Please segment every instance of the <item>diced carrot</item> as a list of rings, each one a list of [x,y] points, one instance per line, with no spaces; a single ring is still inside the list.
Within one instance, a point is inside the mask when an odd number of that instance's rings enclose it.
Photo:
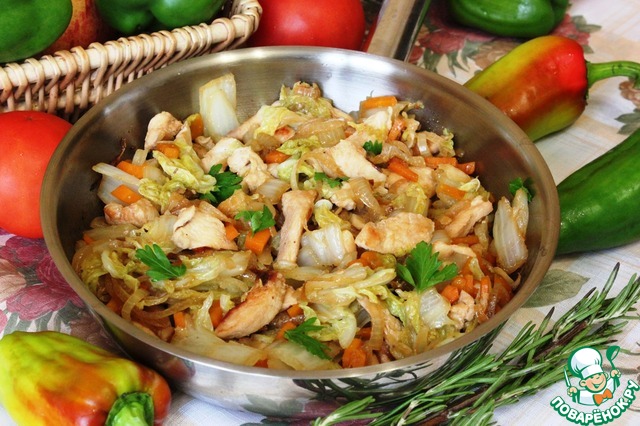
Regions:
[[[189,117],[189,125],[192,139],[204,135],[204,123],[201,114],[194,114]]]
[[[225,223],[225,232],[227,240],[232,241],[237,237],[240,233],[234,225],[235,224],[229,223]]]
[[[116,198],[124,203],[129,204],[133,203],[143,198],[135,191],[131,189],[125,185],[120,185],[114,189],[111,193]]]
[[[442,196],[443,195],[448,196],[456,200],[462,200],[466,194],[466,192],[450,185],[444,184],[442,183],[437,185],[436,191]]]
[[[389,141],[400,140],[402,133],[406,126],[406,123],[404,119],[400,117],[396,117],[393,121],[389,132],[387,138]]]
[[[455,237],[451,239],[452,244],[465,244],[470,246],[479,243],[479,237],[475,235],[470,235],[458,237]]]
[[[353,368],[362,367],[366,365],[367,358],[367,354],[363,346],[363,341],[358,338],[354,338],[347,348],[345,349],[343,354],[341,363],[344,368]]]
[[[155,149],[163,153],[167,158],[175,159],[179,158],[180,154],[180,148],[176,145],[172,143],[165,142],[156,144]]]
[[[469,274],[460,274],[452,280],[451,284],[457,287],[460,291],[464,291],[470,295],[475,298],[476,294],[477,294],[477,290],[475,286],[473,275]]]
[[[82,238],[85,243],[90,244],[94,242],[94,241],[87,233],[83,233],[83,237]]]
[[[361,254],[360,259],[362,264],[371,268],[372,269],[376,269],[383,266],[383,259],[381,254],[377,252],[371,251],[366,251]]]
[[[484,259],[491,265],[496,265],[497,258],[496,257],[494,254],[488,251],[486,251],[483,256]]]
[[[450,303],[454,303],[458,300],[460,293],[460,292],[459,288],[451,284],[449,284],[444,287],[440,293],[443,297],[447,299]]]
[[[173,320],[175,329],[176,328],[185,328],[186,326],[186,316],[184,311],[178,311],[173,314]]]
[[[264,250],[271,236],[271,232],[269,228],[258,231],[259,232],[255,233],[249,232],[246,237],[245,242],[245,249],[251,250],[253,252],[257,255],[261,254]]]
[[[493,290],[498,300],[498,306],[502,307],[506,305],[511,299],[513,295],[513,291],[511,287],[501,275],[495,274],[494,277],[494,286]]]
[[[478,293],[476,297],[476,308],[477,318],[480,324],[488,320],[495,310],[493,309],[489,310],[490,306],[491,298],[491,279],[487,274],[480,279],[479,285],[479,289]],[[495,299],[494,304],[495,306]]]
[[[224,316],[224,313],[220,303],[219,300],[215,300],[217,301],[214,301],[209,309],[209,315],[211,319],[212,324],[214,328],[218,326],[221,323]]]
[[[292,330],[296,328],[297,326],[295,322],[291,321],[286,321],[280,328],[276,334],[276,339],[278,340],[282,340],[286,337],[285,336],[286,331]]]
[[[370,327],[362,327],[357,331],[356,335],[360,338],[364,340],[369,340],[371,336],[372,330],[372,328]]]
[[[144,166],[140,165],[135,165],[131,163],[131,162],[127,160],[123,160],[118,163],[117,166],[119,169],[140,179],[143,178],[144,172]]]
[[[365,110],[395,106],[398,102],[396,97],[392,95],[385,95],[379,96],[369,97],[360,102],[360,111]]]
[[[291,306],[286,310],[289,316],[289,317],[293,318],[302,314],[303,314],[303,310],[301,306],[299,304],[295,304]]]
[[[268,368],[268,359],[264,358],[266,359],[261,359],[257,361],[254,365],[254,367],[267,368]]]
[[[471,266],[471,262],[473,261],[473,257],[468,257],[459,273],[462,275],[471,275],[473,274]]]
[[[435,169],[442,164],[446,164],[455,166],[459,163],[455,157],[432,157],[426,156],[424,158],[426,166]]]
[[[287,160],[291,156],[289,155],[281,152],[277,150],[271,150],[265,154],[264,159],[265,163],[270,164],[277,164],[282,163]]]
[[[410,181],[417,182],[418,180],[418,174],[411,170],[408,165],[405,161],[397,157],[393,157],[389,162],[388,166],[388,170],[401,176]]]
[[[468,175],[472,175],[475,171],[476,164],[473,160],[472,162],[459,163],[455,165],[458,169],[462,171]]]
[[[110,310],[118,314],[120,314],[122,309],[123,303],[114,297],[112,297],[106,305]]]

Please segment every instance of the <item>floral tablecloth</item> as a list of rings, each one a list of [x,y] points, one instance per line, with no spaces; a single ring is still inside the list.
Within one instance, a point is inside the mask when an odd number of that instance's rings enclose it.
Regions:
[[[43,241],[22,238],[0,230],[0,336],[16,330],[58,330],[81,337],[97,345],[116,350],[109,338],[85,309],[82,302],[66,283],[54,265]],[[548,164],[557,183],[572,172],[622,141],[632,131],[640,127],[640,90],[634,90],[627,79],[617,78],[597,83],[591,90],[586,111],[571,128],[536,142]],[[445,0],[433,0],[409,62],[431,69],[463,84],[476,71],[485,67],[517,44],[517,40],[499,38],[457,27],[447,18]],[[640,62],[640,0],[573,0],[565,19],[555,32],[577,39],[583,45],[586,59],[592,62],[603,62],[621,59]],[[574,294],[559,301],[553,286],[539,297],[549,305],[554,304],[556,318],[576,303],[590,288],[603,286],[616,262],[621,264],[613,295],[636,273],[640,273],[640,242],[620,248],[594,253],[557,257],[551,269],[576,274],[586,279],[586,283],[575,289]],[[258,414],[226,411],[177,392],[167,425],[209,425],[282,424]],[[561,382],[536,394],[496,410],[493,420],[502,425],[558,425],[571,423],[556,412],[550,402],[557,396],[566,394],[566,383]],[[640,381],[640,359],[624,352],[639,352],[640,322],[629,322],[616,343],[623,349],[614,363],[621,372],[623,381]],[[530,320],[539,322],[551,306],[540,306],[535,308],[522,308],[510,319],[496,343],[507,342]],[[609,423],[617,425],[640,424],[640,402],[635,401]],[[12,420],[0,405],[0,425],[13,425]]]

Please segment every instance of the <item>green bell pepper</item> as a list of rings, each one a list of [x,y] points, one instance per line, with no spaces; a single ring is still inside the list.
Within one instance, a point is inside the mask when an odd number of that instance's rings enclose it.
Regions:
[[[41,52],[59,38],[69,25],[72,15],[72,0],[0,0],[0,63],[16,61],[31,57]]]
[[[449,0],[449,4],[452,17],[460,24],[485,31],[498,36],[508,37],[531,38],[548,34],[563,20],[569,4],[569,0]]]
[[[96,0],[96,5],[101,16],[109,26],[126,35],[136,34],[149,30],[171,29],[186,26],[194,25],[211,20],[224,4],[224,0]]]
[[[560,234],[556,255],[608,249],[640,240],[640,222],[637,215],[640,210],[640,170],[638,163],[640,156],[640,130],[636,130],[622,142],[604,154],[574,172],[557,185],[561,214]]]

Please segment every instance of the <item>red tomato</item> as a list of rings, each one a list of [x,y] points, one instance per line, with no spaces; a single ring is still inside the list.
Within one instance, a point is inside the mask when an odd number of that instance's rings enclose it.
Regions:
[[[299,45],[333,47],[354,50],[360,50],[365,32],[365,16],[363,7],[360,0],[260,0],[263,11],[262,16],[257,30],[248,43],[253,46],[268,46]]]
[[[13,111],[0,114],[0,227],[11,233],[28,238],[41,238],[43,233],[40,221],[40,193],[45,170],[56,147],[71,127],[70,123],[54,115],[35,111]]]

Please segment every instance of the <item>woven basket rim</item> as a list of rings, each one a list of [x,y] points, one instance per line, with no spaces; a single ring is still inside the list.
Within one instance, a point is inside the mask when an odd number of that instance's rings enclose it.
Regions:
[[[5,64],[0,69],[0,112],[18,110],[39,110],[58,115],[73,122],[86,110],[123,85],[155,70],[184,59],[224,50],[233,49],[245,43],[258,27],[262,12],[262,8],[257,0],[228,0],[223,7],[224,16],[219,16],[209,23],[119,38],[102,43],[95,42],[84,48],[77,46],[67,51],[58,51],[53,54]]]

